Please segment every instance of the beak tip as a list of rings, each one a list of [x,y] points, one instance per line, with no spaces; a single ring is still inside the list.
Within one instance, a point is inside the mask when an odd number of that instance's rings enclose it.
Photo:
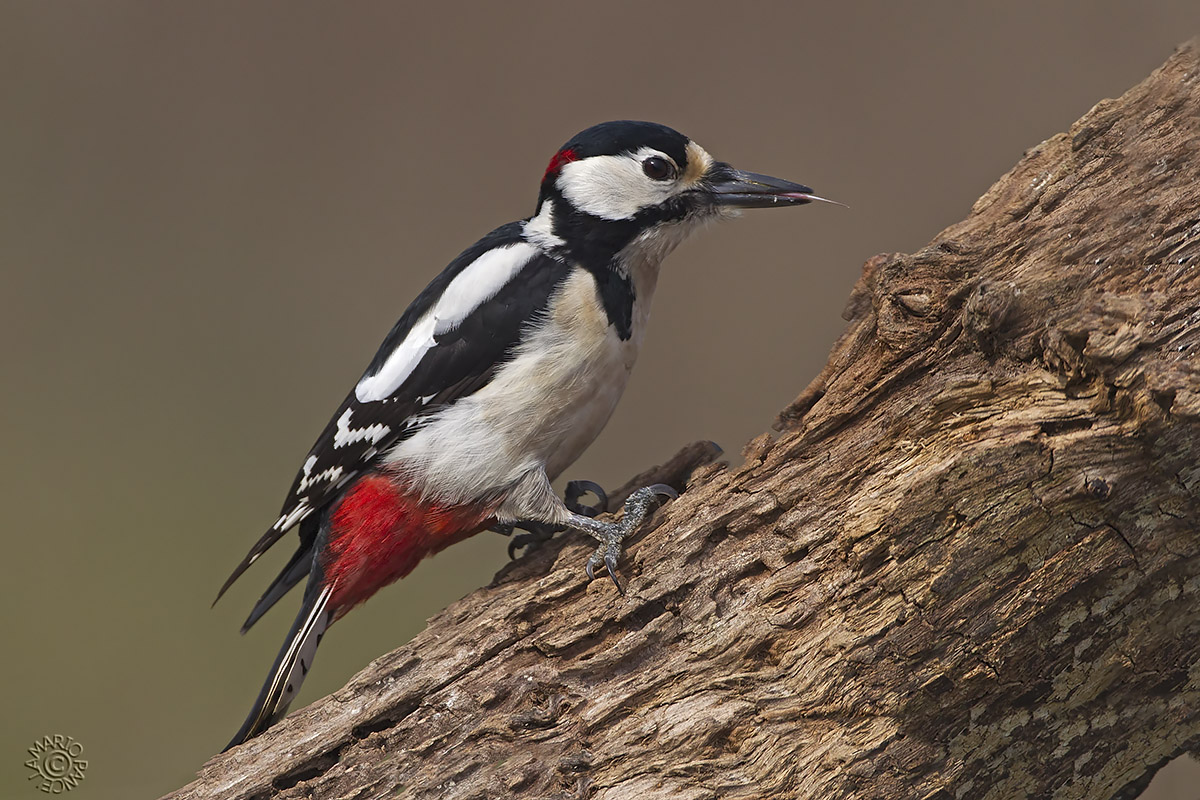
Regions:
[[[740,208],[764,208],[806,204],[815,201],[844,205],[819,196],[808,186],[764,175],[742,171],[723,165],[725,172],[713,187],[713,193],[718,205]]]
[[[811,201],[817,201],[839,206],[848,209],[851,207],[843,203],[816,195],[810,192],[807,198]]]

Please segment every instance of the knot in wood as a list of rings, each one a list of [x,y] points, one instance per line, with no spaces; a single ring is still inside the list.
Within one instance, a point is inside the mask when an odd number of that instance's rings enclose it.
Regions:
[[[1006,324],[1013,315],[1017,302],[1019,291],[1013,282],[994,281],[984,279],[973,289],[964,304],[962,315],[963,328],[974,341],[981,351],[988,353],[992,352],[1001,339]]]
[[[1101,501],[1106,500],[1111,496],[1112,490],[1111,484],[1103,478],[1099,477],[1092,477],[1085,480],[1085,488],[1090,495]]]

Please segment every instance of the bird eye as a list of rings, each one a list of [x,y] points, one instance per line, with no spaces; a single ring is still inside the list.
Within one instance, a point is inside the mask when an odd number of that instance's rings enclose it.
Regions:
[[[652,156],[645,159],[642,163],[644,173],[650,178],[657,181],[666,180],[674,176],[674,167],[665,159],[658,156]]]

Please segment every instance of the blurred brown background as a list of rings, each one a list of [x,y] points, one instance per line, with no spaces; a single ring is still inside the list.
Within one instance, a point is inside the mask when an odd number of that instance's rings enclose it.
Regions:
[[[1065,128],[1099,99],[1122,94],[1200,29],[1197,2],[1057,4],[1007,2],[989,10],[955,4],[623,3],[390,4],[30,2],[0,6],[0,247],[3,350],[4,650],[0,797],[40,797],[24,768],[25,749],[44,734],[68,734],[83,743],[90,767],[72,798],[147,798],[181,785],[236,730],[276,652],[299,597],[292,597],[243,639],[238,624],[292,546],[270,554],[211,612],[213,592],[274,515],[305,452],[406,303],[450,258],[493,226],[531,213],[542,169],[555,148],[582,127],[610,118],[645,118],[673,125],[740,167],[803,181],[850,206],[750,213],[683,246],[667,264],[646,349],[625,400],[603,437],[568,474],[614,485],[693,438],[714,438],[734,457],[815,374],[843,324],[839,315],[862,262],[878,251],[914,250],[952,222],[1030,146]],[[338,688],[369,660],[409,639],[436,610],[487,581],[504,562],[504,538],[487,533],[440,556],[338,624],[297,706]],[[1195,780],[1159,778],[1157,798],[1200,798]]]

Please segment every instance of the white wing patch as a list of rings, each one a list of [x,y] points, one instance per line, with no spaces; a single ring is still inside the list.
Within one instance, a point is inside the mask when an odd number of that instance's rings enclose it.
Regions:
[[[353,410],[348,408],[338,419],[336,423],[336,430],[334,434],[334,444],[335,450],[361,441],[368,441],[373,445],[389,433],[391,429],[382,423],[378,423],[361,428],[352,429],[350,426]],[[309,467],[306,462],[305,468],[306,474]]]
[[[495,296],[540,250],[524,241],[509,245],[489,250],[461,271],[449,284],[440,298],[414,325],[403,341],[389,356],[377,372],[364,377],[356,386],[355,395],[358,402],[378,402],[386,399],[402,386],[424,356],[435,344],[434,336],[454,329],[481,305]]]
[[[273,527],[277,531],[285,531],[289,529],[307,516],[311,509],[307,499],[302,497],[293,509],[279,518]],[[306,468],[311,471],[311,466],[306,461]]]
[[[310,456],[304,464],[298,492],[305,492],[315,484],[325,481],[334,482],[341,476],[343,470],[342,466],[333,467],[313,475],[312,470],[317,461],[317,456]],[[286,516],[281,522],[287,520]]]

